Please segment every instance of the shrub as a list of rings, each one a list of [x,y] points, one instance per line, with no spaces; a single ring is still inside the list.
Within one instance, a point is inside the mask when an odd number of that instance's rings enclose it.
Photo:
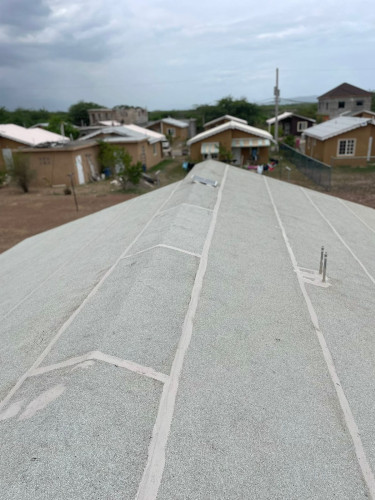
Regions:
[[[29,192],[29,188],[30,184],[36,173],[30,168],[30,164],[29,157],[22,153],[13,153],[13,165],[10,170],[10,174],[13,180],[17,184],[22,188],[25,193]]]

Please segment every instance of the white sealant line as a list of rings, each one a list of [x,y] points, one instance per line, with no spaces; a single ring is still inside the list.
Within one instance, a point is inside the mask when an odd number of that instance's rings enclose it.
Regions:
[[[122,258],[124,259],[122,260],[134,257],[157,248],[165,248],[186,254],[200,258],[201,258],[201,255],[196,253],[192,252],[176,247],[164,244],[158,244],[140,251],[133,254],[128,255]]]
[[[113,365],[121,367],[136,373],[159,381],[165,384],[169,378],[169,376],[165,374],[157,372],[151,368],[143,366],[128,360],[121,359],[111,355],[106,355],[99,351],[92,351],[80,356],[71,358],[62,362],[47,366],[40,367],[32,371],[29,375],[29,377],[42,375],[49,372],[75,365],[90,360],[95,360],[104,362]]]
[[[305,190],[301,188],[306,197],[321,216],[330,227],[335,234],[357,262],[375,286],[375,279],[369,272],[361,261],[352,250],[332,224],[326,217],[319,208],[312,200]]]
[[[369,463],[363,446],[358,427],[338,376],[334,362],[324,336],[320,329],[317,315],[308,294],[303,280],[298,270],[297,262],[287,236],[266,178],[264,177],[265,184],[285,243],[297,277],[303,295],[320,345],[322,350],[324,359],[326,363],[332,382],[335,388],[342,411],[344,415],[345,423],[353,442],[356,455],[366,484],[372,499],[375,500],[375,480],[374,475]]]
[[[146,230],[165,205],[172,197],[181,183],[177,182],[175,187],[142,229],[135,238],[122,253],[101,279],[86,297],[81,304],[64,323],[45,349],[33,364],[19,379],[7,395],[0,403],[0,410],[4,407],[16,392],[35,369],[39,367],[39,366],[51,350],[60,337],[70,325],[85,306],[88,301],[93,297],[104,282],[113,271],[122,258],[125,256]]]
[[[55,275],[63,269],[67,265],[71,262],[71,258],[70,258],[49,275],[38,285],[25,296],[4,315],[0,319],[1,320],[7,317],[16,309],[30,297],[36,292],[47,282]],[[124,211],[117,215],[114,219],[104,230],[100,232],[91,239],[86,243],[74,254],[74,258],[81,253],[97,239],[101,236],[113,225],[127,212],[129,208],[131,203],[134,199],[128,200],[129,204],[126,207]],[[78,229],[74,234],[79,231]]]
[[[172,210],[174,210],[181,206],[188,206],[200,209],[205,211],[212,212],[213,212],[213,210],[199,205],[187,203],[184,202],[174,206],[162,211],[159,215],[165,214],[166,213]]]
[[[181,335],[174,360],[172,366],[169,380],[164,386],[149,448],[148,459],[139,487],[136,497],[137,500],[152,500],[156,499],[163,473],[165,464],[165,456],[166,448],[173,416],[178,387],[185,356],[191,340],[193,329],[193,323],[197,309],[208,261],[208,256],[214,233],[219,209],[221,204],[222,194],[226,179],[228,170],[227,164],[218,194],[212,218],[205,242],[199,267],[195,279],[192,291],[191,298],[183,326]]]
[[[349,211],[359,220],[371,231],[374,233],[375,233],[375,229],[370,226],[359,216],[341,199],[339,198],[337,198],[340,203]]]

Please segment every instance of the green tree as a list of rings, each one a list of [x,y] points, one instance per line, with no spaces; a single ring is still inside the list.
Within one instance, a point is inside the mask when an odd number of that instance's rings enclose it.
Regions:
[[[375,93],[373,90],[372,94],[371,107],[371,111],[374,112],[375,112]]]
[[[64,132],[67,137],[72,136],[73,140],[78,138],[79,134],[79,130],[70,123],[71,122],[66,121],[66,114],[55,114],[50,117],[49,122],[47,129],[52,132],[59,134],[61,134],[61,125],[64,124]]]
[[[10,169],[10,174],[12,179],[16,184],[20,186],[25,193],[29,193],[29,187],[32,180],[35,176],[35,172],[30,167],[29,156],[23,153],[13,153],[13,165]]]
[[[103,141],[99,141],[99,153],[98,158],[101,169],[110,168],[113,177],[117,176],[124,189],[127,189],[129,184],[137,185],[141,179],[142,173],[142,165],[140,161],[133,165],[131,156],[126,149],[107,143]]]
[[[100,108],[104,107],[96,103],[91,102],[79,101],[79,102],[70,106],[68,112],[68,119],[73,125],[81,126],[82,124],[87,125],[89,124],[89,120],[88,109]]]
[[[220,143],[219,144],[219,150],[218,157],[219,155],[219,160],[224,162],[231,163],[233,159],[233,155],[231,150],[227,149]]]

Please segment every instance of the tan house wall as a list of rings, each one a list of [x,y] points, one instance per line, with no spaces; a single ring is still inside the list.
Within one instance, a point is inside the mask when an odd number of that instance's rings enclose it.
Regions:
[[[307,136],[305,151],[306,155],[310,156],[331,166],[343,165],[366,166],[368,162],[367,161],[369,138],[372,137],[371,157],[375,157],[375,126],[370,124],[365,127],[361,127],[338,136],[333,137],[324,141],[320,141]],[[354,155],[353,156],[345,155],[338,155],[338,144],[341,139],[354,139],[356,140]]]
[[[111,142],[111,144],[115,145],[124,149],[131,155],[134,163],[141,162],[142,164],[146,164],[147,169],[152,167],[159,163],[163,159],[161,142],[156,143],[153,145],[149,144],[148,140],[144,140],[146,141],[131,143],[123,143],[119,142],[117,143]]]
[[[17,150],[17,149],[26,147],[25,146],[25,145],[16,141],[9,139],[1,137],[0,138],[0,170],[4,170],[6,167],[2,152],[3,149]]]
[[[237,130],[230,129],[201,140],[201,141],[194,143],[190,146],[190,157],[193,162],[198,162],[203,160],[203,157],[201,153],[201,147],[202,143],[219,142],[225,149],[230,150],[232,149],[232,139],[239,138],[252,138],[259,139],[259,137],[252,134],[250,134]],[[258,150],[258,156],[257,163],[262,164],[268,162],[269,156],[269,147],[260,147]],[[251,161],[251,148],[242,148],[240,153],[245,163]]]
[[[161,122],[161,133],[166,136],[170,135],[168,131],[174,130],[174,133],[171,134],[175,140],[184,141],[188,139],[188,127],[183,128]]]
[[[67,149],[53,149],[49,148],[37,149],[24,148],[22,151],[30,158],[30,167],[36,172],[36,176],[32,183],[35,185],[45,185],[70,184],[69,174],[73,173],[73,180],[76,186],[79,182],[76,165],[76,157],[81,156],[85,182],[89,182],[91,176],[91,172],[89,160],[90,159],[97,173],[99,173],[98,160],[98,147],[95,145],[85,148]]]

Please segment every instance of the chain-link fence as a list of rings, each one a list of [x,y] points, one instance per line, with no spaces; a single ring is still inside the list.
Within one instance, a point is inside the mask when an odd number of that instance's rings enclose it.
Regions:
[[[322,186],[328,190],[331,188],[331,167],[319,161],[305,155],[285,144],[280,143],[279,148],[285,158],[292,162],[300,172],[317,184]]]

